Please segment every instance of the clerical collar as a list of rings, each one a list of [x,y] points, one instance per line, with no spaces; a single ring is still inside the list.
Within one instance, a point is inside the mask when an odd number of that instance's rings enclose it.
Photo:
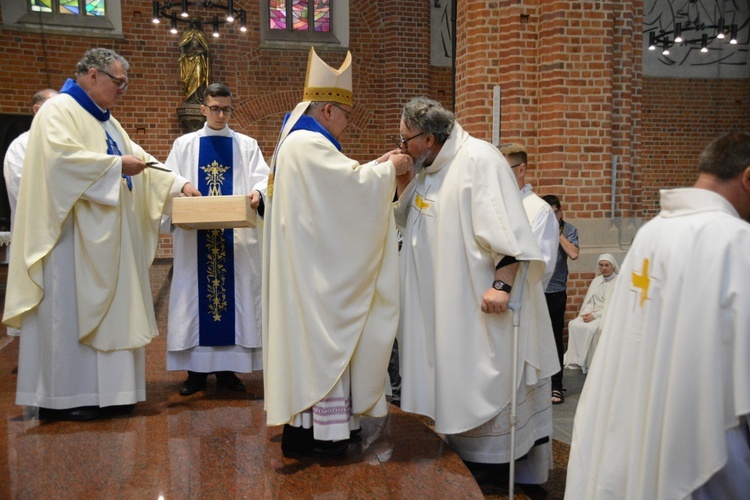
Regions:
[[[289,133],[298,130],[306,130],[320,133],[326,137],[340,152],[341,150],[341,146],[339,142],[323,127],[313,118],[304,114],[293,126]],[[284,121],[284,125],[289,118],[291,114],[286,114]]]
[[[604,282],[608,282],[615,278],[618,275],[616,274],[618,273],[614,272],[608,277],[602,277],[604,278]]]
[[[110,117],[110,111],[101,109],[82,88],[72,79],[68,79],[60,90],[60,93],[70,95],[82,107],[99,121],[102,122],[108,121]]]
[[[221,129],[218,130],[210,128],[206,122],[203,128],[203,132],[208,136],[231,136],[231,129],[226,125]]]

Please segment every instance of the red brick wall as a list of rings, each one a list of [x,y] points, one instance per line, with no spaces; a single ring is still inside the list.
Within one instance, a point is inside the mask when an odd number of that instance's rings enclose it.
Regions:
[[[750,81],[726,79],[687,79],[643,78],[643,119],[640,143],[642,170],[642,216],[649,219],[659,212],[659,190],[692,185],[697,177],[697,157],[711,139],[723,132],[750,129]]]
[[[565,199],[567,217],[594,218],[608,217],[611,210],[609,195],[612,157],[616,154],[621,172],[619,187],[625,211],[632,211],[634,150],[640,106],[636,97],[640,82],[640,15],[632,2],[570,1],[499,1],[465,0],[459,2],[457,65],[457,115],[464,127],[478,137],[491,140],[493,87],[498,84],[502,90],[501,142],[516,141],[526,145],[530,155],[531,179],[538,193],[556,193]]]
[[[458,0],[457,23],[456,113],[460,122],[470,133],[484,139],[491,139],[493,86],[502,88],[501,141],[521,141],[530,149],[531,180],[540,194],[554,193],[562,198],[567,218],[610,218],[610,184],[612,157],[617,157],[617,217],[652,217],[657,211],[657,189],[692,183],[696,155],[711,137],[730,128],[746,128],[750,111],[750,85],[747,80],[659,79],[641,77],[643,0]],[[102,46],[114,48],[131,62],[130,89],[114,113],[136,141],[161,159],[165,159],[175,138],[182,134],[175,112],[184,100],[179,77],[177,35],[170,35],[166,26],[152,26],[150,0],[131,0],[122,2],[124,39],[94,38],[0,30],[0,113],[27,113],[34,90],[60,86],[87,47]],[[428,95],[452,108],[452,69],[430,67],[429,21],[431,2],[420,0],[350,0],[350,48],[354,58],[354,91],[356,103],[351,127],[342,142],[346,154],[365,161],[392,147],[388,136],[397,133],[401,107],[411,97]],[[236,95],[233,128],[256,138],[268,159],[271,155],[283,115],[298,102],[303,88],[308,48],[261,48],[256,1],[236,0],[235,5],[248,10],[248,34],[233,33],[222,27],[223,38],[210,39],[213,79],[227,83]],[[570,315],[577,311],[594,270],[570,274]],[[318,48],[318,53],[334,67],[346,57],[342,49]],[[164,238],[159,256],[171,256],[171,240]]]

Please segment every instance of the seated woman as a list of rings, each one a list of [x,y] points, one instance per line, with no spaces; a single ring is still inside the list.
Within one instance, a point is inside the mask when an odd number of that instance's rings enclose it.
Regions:
[[[605,309],[605,305],[614,288],[614,283],[620,267],[612,254],[601,254],[598,260],[598,269],[599,275],[594,278],[585,296],[579,316],[569,322],[568,327],[568,348],[564,356],[564,364],[566,368],[573,366],[579,366],[583,373],[587,373],[597,345],[601,331]]]

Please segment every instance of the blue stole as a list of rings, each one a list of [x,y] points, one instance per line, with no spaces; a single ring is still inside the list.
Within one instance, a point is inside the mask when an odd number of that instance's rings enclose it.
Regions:
[[[307,115],[302,115],[292,127],[288,134],[298,130],[306,130],[316,132],[321,134],[327,139],[336,147],[338,151],[341,151],[341,146],[339,142],[322,126],[313,118]],[[278,166],[277,162],[274,161],[273,170],[269,178],[269,199],[274,189],[278,189],[278,187],[274,181]],[[284,118],[282,125],[282,130],[291,116],[291,113],[287,113]]]
[[[72,79],[68,79],[61,88],[60,93],[69,95],[82,107],[99,121],[102,122],[108,121],[110,117],[110,110],[103,111],[99,108],[85,91]],[[105,130],[107,147],[107,154],[123,156],[116,142]],[[122,173],[122,176],[126,181],[128,187],[132,192],[132,178]]]
[[[307,115],[302,115],[293,126],[289,133],[298,130],[306,130],[321,133],[325,137],[341,152],[341,146],[339,142],[323,127],[313,118]],[[282,125],[282,129],[291,115],[287,112]]]
[[[200,230],[197,231],[197,263],[199,307],[199,346],[226,346],[235,345],[234,242],[232,228]],[[204,136],[199,139],[199,155],[198,188],[204,196],[233,195],[233,137],[217,136]]]

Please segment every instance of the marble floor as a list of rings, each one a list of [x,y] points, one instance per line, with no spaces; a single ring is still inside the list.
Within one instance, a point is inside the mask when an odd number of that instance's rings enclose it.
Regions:
[[[364,419],[361,440],[351,443],[346,457],[325,461],[286,459],[280,451],[281,427],[265,427],[262,373],[240,375],[247,385],[247,393],[233,393],[217,388],[210,377],[208,390],[185,398],[176,393],[185,374],[165,371],[165,335],[158,337],[147,349],[147,401],[138,404],[132,414],[80,423],[38,421],[36,408],[14,405],[18,341],[5,336],[4,327],[0,333],[0,359],[0,443],[7,443],[0,455],[0,499],[62,498],[67,499],[134,498],[175,499],[192,498],[296,498],[507,498],[507,479],[479,486],[461,461],[430,428],[430,422],[391,406],[389,415],[381,419]],[[568,451],[566,442],[553,441],[555,466],[547,484],[535,487],[516,485],[516,498],[562,498]],[[159,261],[152,268],[152,290],[161,333],[165,334],[171,260]]]

